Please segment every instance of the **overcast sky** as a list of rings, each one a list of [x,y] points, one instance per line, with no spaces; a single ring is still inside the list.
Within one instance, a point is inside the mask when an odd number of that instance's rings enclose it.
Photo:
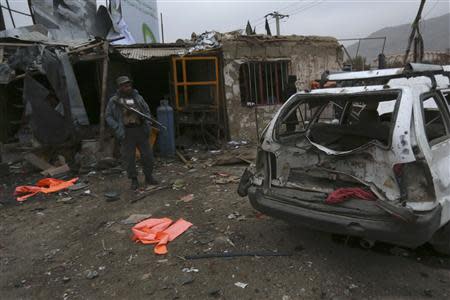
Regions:
[[[280,27],[282,34],[315,35],[325,35],[343,38],[363,37],[386,26],[393,26],[412,22],[417,12],[420,0],[313,0],[309,1],[289,0],[200,0],[194,1],[190,0],[158,0],[158,9],[163,15],[166,40],[172,41],[181,37],[189,37],[192,32],[200,33],[206,30],[215,30],[223,32],[245,27],[247,20],[251,22],[252,26],[256,25],[257,32],[264,33],[264,15],[270,12],[277,11],[291,16],[283,20]],[[450,12],[450,0],[427,0],[423,15],[427,18],[438,16]],[[272,33],[276,32],[274,22],[271,26]]]
[[[291,16],[281,21],[281,34],[316,35],[333,36],[339,38],[346,38],[363,37],[386,26],[393,26],[412,22],[417,12],[421,0],[158,0],[158,10],[163,14],[165,37],[166,42],[174,41],[179,38],[189,38],[192,32],[201,33],[208,30],[215,30],[223,32],[244,28],[248,19],[260,34],[264,32],[264,15],[271,12],[276,11]],[[427,0],[423,14],[424,18],[431,18],[450,12],[450,0]],[[22,10],[27,6],[27,0],[9,0],[11,7]],[[16,15],[16,23],[27,25],[25,21]],[[275,33],[275,25],[272,19],[271,24],[272,33]],[[5,15],[5,23],[10,24],[9,18]],[[6,0],[0,0],[3,6]]]

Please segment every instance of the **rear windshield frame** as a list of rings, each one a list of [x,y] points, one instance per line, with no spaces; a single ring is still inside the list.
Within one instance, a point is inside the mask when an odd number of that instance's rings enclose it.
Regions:
[[[305,134],[313,124],[317,123],[318,117],[323,110],[325,106],[335,98],[337,101],[342,99],[347,101],[344,108],[345,110],[348,103],[352,103],[348,98],[358,97],[362,97],[365,95],[375,96],[380,95],[385,96],[392,95],[392,100],[396,100],[392,115],[389,136],[389,140],[387,144],[377,143],[380,147],[388,149],[392,144],[392,137],[395,126],[394,125],[397,119],[398,112],[402,96],[402,89],[390,89],[388,90],[370,91],[351,93],[343,93],[339,94],[329,93],[305,94],[298,94],[294,100],[283,108],[276,121],[272,135],[273,141],[280,143],[284,141],[278,135],[278,128],[282,119],[285,117],[288,112],[297,107],[305,101],[310,101],[323,98],[327,99],[322,106],[322,107],[317,110],[311,120],[306,126],[304,130],[293,133],[292,135],[305,135]],[[342,115],[339,121],[342,122]]]

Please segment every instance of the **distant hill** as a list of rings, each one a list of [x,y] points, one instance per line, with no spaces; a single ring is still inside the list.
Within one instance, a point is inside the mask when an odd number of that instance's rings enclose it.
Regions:
[[[450,48],[450,13],[438,17],[424,20],[421,23],[421,31],[424,41],[425,50],[445,51]],[[392,27],[386,27],[371,34],[367,37],[387,37],[385,49],[385,55],[403,53],[406,49],[408,38],[411,32],[411,23]],[[363,56],[367,58],[367,62],[371,62],[381,52],[383,40],[365,40],[360,43],[359,55]],[[346,48],[353,57],[355,55],[357,48],[357,42]]]

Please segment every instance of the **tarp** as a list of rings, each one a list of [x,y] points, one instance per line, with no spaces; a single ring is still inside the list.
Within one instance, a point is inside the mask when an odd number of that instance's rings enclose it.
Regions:
[[[45,86],[28,75],[25,77],[23,94],[24,104],[27,108],[27,112],[31,117],[31,127],[36,138],[42,143],[48,145],[60,144],[66,142],[72,134],[76,125],[89,125],[89,121],[87,115],[74,72],[67,53],[63,52],[54,52],[48,49],[44,49],[41,58],[42,68],[46,76],[50,86]]]
[[[53,193],[58,191],[63,190],[75,184],[78,178],[74,178],[70,180],[66,181],[58,179],[50,178],[44,178],[37,182],[35,186],[20,186],[16,187],[15,192],[15,196],[19,196],[16,200],[20,202],[24,201],[30,197],[35,195],[38,193],[42,193],[46,194]]]
[[[48,98],[50,93],[48,89],[30,76],[27,75],[24,80],[24,84],[23,97],[26,104],[31,106],[30,123],[34,135],[42,144],[49,145],[62,144],[70,137],[72,129],[72,122],[70,118],[70,114],[64,116],[53,107],[52,106]],[[68,108],[68,102],[64,105]]]
[[[137,241],[144,244],[156,244],[154,250],[156,254],[167,254],[167,246],[168,242],[173,241],[177,237],[187,230],[193,224],[183,219],[180,219],[174,223],[171,219],[167,218],[162,218],[158,219],[154,218],[150,218],[139,223],[132,227],[133,236],[133,240]]]

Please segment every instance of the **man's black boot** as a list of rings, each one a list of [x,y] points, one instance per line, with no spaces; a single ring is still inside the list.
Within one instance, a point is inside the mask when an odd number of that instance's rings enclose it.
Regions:
[[[131,189],[133,190],[137,190],[139,186],[139,184],[137,178],[132,178],[131,181]]]
[[[148,179],[146,176],[146,181],[145,181],[147,185],[157,185],[160,183],[152,176],[151,175]]]

